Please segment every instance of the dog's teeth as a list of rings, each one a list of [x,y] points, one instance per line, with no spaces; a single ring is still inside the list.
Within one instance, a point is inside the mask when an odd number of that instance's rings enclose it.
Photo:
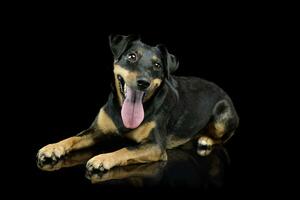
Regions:
[[[128,85],[124,84],[124,93],[126,97],[127,90],[127,86]]]

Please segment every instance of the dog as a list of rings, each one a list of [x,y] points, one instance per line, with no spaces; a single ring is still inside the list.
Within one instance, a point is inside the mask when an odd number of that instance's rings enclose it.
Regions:
[[[107,102],[100,110],[96,118],[90,127],[75,136],[41,148],[37,154],[38,161],[42,162],[49,159],[57,160],[70,152],[92,146],[105,137],[115,135],[129,139],[135,142],[136,146],[125,147],[113,152],[98,155],[90,159],[86,165],[88,171],[98,170],[102,171],[111,169],[116,166],[125,166],[131,164],[144,163],[167,160],[166,150],[174,148],[193,140],[200,146],[207,149],[217,144],[223,144],[233,135],[239,123],[239,118],[230,97],[219,87],[213,83],[196,77],[182,77],[171,75],[177,70],[179,63],[174,55],[170,53],[164,45],[149,46],[143,43],[138,36],[109,35],[109,43],[114,59],[113,69],[114,81],[112,89]]]

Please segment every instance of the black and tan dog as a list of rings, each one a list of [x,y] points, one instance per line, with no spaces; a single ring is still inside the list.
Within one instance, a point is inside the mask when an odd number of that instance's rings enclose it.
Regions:
[[[132,36],[117,36],[110,36],[110,45],[114,58],[114,88],[109,97],[107,102],[101,109],[91,127],[75,136],[44,147],[36,154],[40,162],[49,159],[56,160],[67,153],[93,145],[103,137],[111,135],[117,135],[131,139],[138,144],[134,147],[126,147],[111,153],[101,154],[90,159],[87,164],[87,169],[108,170],[116,166],[122,166],[135,163],[143,163],[163,160],[167,160],[166,149],[170,149],[184,144],[191,140],[196,139],[199,145],[209,147],[215,144],[226,142],[233,134],[238,125],[238,117],[231,101],[224,91],[214,84],[196,77],[178,77],[170,75],[178,68],[178,63],[174,55],[170,54],[164,46],[160,45],[153,47],[142,43],[139,38]]]

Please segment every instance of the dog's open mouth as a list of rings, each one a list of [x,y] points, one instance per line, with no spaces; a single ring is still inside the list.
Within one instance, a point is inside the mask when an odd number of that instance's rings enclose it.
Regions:
[[[126,84],[123,78],[119,75],[117,75],[117,77],[119,81],[119,85],[121,93],[124,99],[123,103],[122,104],[121,114],[123,123],[126,128],[130,128],[133,129],[138,127],[142,122],[144,118],[143,99],[145,95],[145,91],[136,90],[126,85]]]
[[[117,75],[117,79],[119,80],[119,87],[121,94],[123,98],[124,100],[125,98],[125,94],[127,91],[128,90],[124,87],[127,87],[123,78],[119,75]]]

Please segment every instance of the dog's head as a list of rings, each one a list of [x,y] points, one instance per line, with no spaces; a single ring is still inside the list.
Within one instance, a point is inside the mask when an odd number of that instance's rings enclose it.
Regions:
[[[175,56],[169,53],[167,49],[163,45],[151,46],[142,43],[138,37],[134,36],[111,35],[109,38],[111,50],[114,57],[114,71],[115,85],[119,101],[122,107],[121,114],[124,125],[128,128],[137,128],[143,120],[144,116],[143,103],[147,101],[154,96],[159,87],[162,83],[164,79],[168,79],[171,73],[175,71],[178,67],[178,63]]]

